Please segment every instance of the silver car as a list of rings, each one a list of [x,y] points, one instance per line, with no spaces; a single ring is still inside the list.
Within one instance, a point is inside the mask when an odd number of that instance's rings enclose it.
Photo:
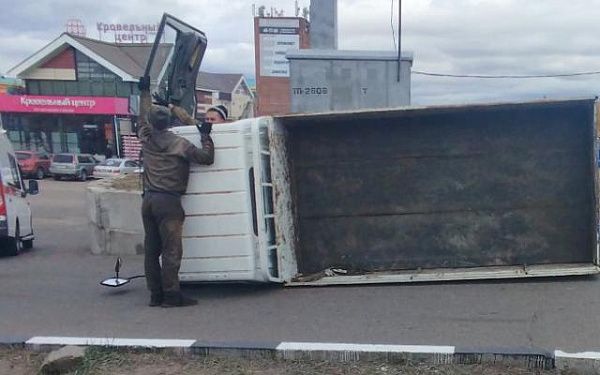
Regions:
[[[93,174],[95,178],[106,178],[118,176],[126,174],[135,173],[141,173],[141,165],[136,161],[132,159],[126,159],[110,158],[99,164],[94,167],[94,172]]]
[[[93,173],[94,166],[97,164],[96,158],[95,160],[92,155],[84,154],[60,153],[53,156],[50,171],[53,176],[57,181],[63,178],[78,179],[85,182]]]

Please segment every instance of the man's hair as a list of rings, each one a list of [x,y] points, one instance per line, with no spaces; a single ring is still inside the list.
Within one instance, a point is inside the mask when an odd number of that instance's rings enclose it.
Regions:
[[[213,106],[208,109],[207,112],[209,111],[213,111],[219,113],[223,120],[227,120],[228,115],[228,111],[226,107],[223,105],[216,105],[218,106]]]
[[[170,122],[170,111],[167,107],[156,105],[152,105],[148,114],[147,117],[148,122],[157,130],[164,130],[169,126]]]

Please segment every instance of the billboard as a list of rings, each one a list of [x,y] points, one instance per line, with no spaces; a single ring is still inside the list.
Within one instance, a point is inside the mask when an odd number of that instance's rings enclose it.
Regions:
[[[89,97],[75,96],[71,97],[59,96],[3,95],[0,98],[0,112],[30,113],[81,114],[86,114],[129,115],[129,104],[127,98],[97,97]]]
[[[300,25],[298,19],[266,18],[260,18],[259,23],[260,75],[266,77],[289,77],[289,62],[286,58],[286,54],[288,50],[298,50],[300,47]]]

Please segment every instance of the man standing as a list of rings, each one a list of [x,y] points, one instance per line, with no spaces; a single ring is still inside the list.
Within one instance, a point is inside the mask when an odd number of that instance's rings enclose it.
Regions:
[[[144,189],[142,209],[142,216],[145,234],[145,271],[147,286],[151,293],[150,306],[173,307],[195,305],[197,301],[183,295],[180,290],[178,273],[180,268],[182,256],[182,231],[185,214],[181,204],[181,197],[187,189],[190,162],[208,165],[214,162],[214,145],[210,136],[211,124],[203,124],[200,128],[196,122],[184,109],[175,106],[166,107],[151,104],[149,79],[141,78],[140,82],[141,114],[147,114],[147,118],[141,118],[138,134],[142,144],[144,175]],[[171,120],[171,113],[183,123],[197,126],[200,132],[202,148],[198,148],[186,139],[176,135],[168,130]],[[162,256],[162,267],[158,260]]]

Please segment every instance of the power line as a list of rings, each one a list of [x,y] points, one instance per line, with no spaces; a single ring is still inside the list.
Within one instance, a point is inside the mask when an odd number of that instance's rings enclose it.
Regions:
[[[578,72],[574,73],[554,74],[530,75],[481,75],[459,74],[448,74],[413,70],[412,74],[420,75],[437,77],[460,78],[490,79],[526,79],[547,78],[551,78],[572,77],[581,76],[600,75],[600,71]]]

